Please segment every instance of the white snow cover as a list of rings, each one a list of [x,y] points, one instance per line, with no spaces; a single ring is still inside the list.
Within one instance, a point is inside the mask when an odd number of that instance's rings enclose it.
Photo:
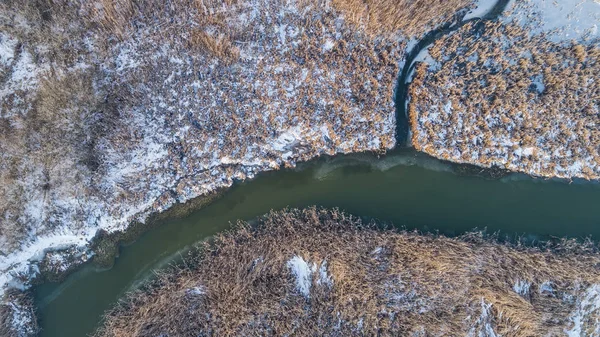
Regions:
[[[532,283],[524,280],[519,279],[514,283],[513,288],[513,290],[518,294],[522,296],[528,296],[530,290],[531,284]]]
[[[307,298],[310,297],[310,290],[312,283],[312,275],[313,271],[307,262],[303,258],[298,256],[294,256],[287,262],[287,266],[291,271],[295,278],[296,287],[297,291]]]
[[[11,328],[21,337],[30,336],[35,332],[33,329],[33,323],[36,319],[33,314],[31,308],[24,307],[17,303],[13,302],[9,302],[8,305],[12,312]]]
[[[11,63],[14,58],[15,53],[15,49],[18,41],[7,34],[0,31],[0,66],[7,66]]]
[[[33,62],[32,55],[26,50],[22,50],[18,58],[13,61],[14,54],[9,53],[8,49],[11,43],[9,38],[7,41],[3,43],[2,49],[4,49],[3,53],[2,58],[6,57],[6,65],[11,59],[13,63],[9,79],[0,89],[0,101],[9,94],[18,90],[26,91],[35,89],[38,83],[38,77],[42,70]],[[4,111],[0,113],[0,117],[7,117],[7,112]]]
[[[600,284],[594,284],[586,290],[582,298],[578,298],[576,310],[571,313],[570,320],[572,323],[572,327],[564,332],[570,337],[596,337],[600,336]]]
[[[125,229],[133,221],[145,221],[149,214],[163,211],[171,206],[231,185],[234,179],[252,178],[255,174],[321,155],[380,149],[382,144],[389,148],[394,146],[395,119],[391,91],[384,84],[372,99],[384,103],[368,109],[356,102],[344,116],[347,120],[343,125],[332,99],[338,96],[350,102],[352,75],[315,60],[314,66],[291,62],[290,51],[300,44],[304,27],[295,2],[268,0],[248,3],[246,7],[228,11],[235,13],[226,23],[237,29],[242,21],[253,36],[265,36],[257,41],[237,44],[242,60],[236,64],[234,76],[229,68],[212,56],[188,51],[161,39],[160,49],[152,39],[161,27],[154,25],[128,35],[127,40],[111,45],[106,59],[98,60],[91,54],[89,62],[96,62],[103,74],[93,88],[103,95],[107,92],[128,95],[125,90],[133,90],[136,98],[118,111],[123,124],[111,128],[111,133],[97,140],[95,147],[102,161],[98,174],[92,176],[86,167],[79,164],[80,158],[63,158],[50,172],[50,190],[44,190],[40,182],[44,180],[43,166],[26,158],[22,166],[23,176],[12,188],[22,192],[14,220],[31,229],[18,248],[7,252],[2,252],[6,238],[0,234],[0,252],[6,253],[0,260],[0,295],[9,287],[27,288],[29,278],[39,273],[36,264],[46,253],[74,247],[86,247],[99,230],[110,232]],[[15,52],[16,43],[4,33],[0,33],[0,60],[11,67],[11,76],[0,89],[0,99],[19,90],[34,92],[49,65],[32,57],[33,45]],[[340,23],[318,39],[329,52],[336,42],[332,38],[358,39],[360,34]],[[301,92],[313,89],[318,96],[301,121],[293,117]],[[80,43],[92,52],[98,42],[90,34]],[[12,118],[18,127],[20,120],[2,110],[0,118]],[[93,69],[81,63],[70,71]],[[400,43],[393,42],[394,53],[401,54]],[[227,143],[235,135],[243,135],[232,145]],[[330,278],[319,276],[318,281],[328,285]],[[263,125],[265,129],[248,131],[257,124]],[[327,268],[321,264],[317,269],[320,275]],[[273,23],[273,29],[265,29],[263,24]],[[333,85],[343,83],[339,92]],[[257,92],[265,99],[257,99]]]
[[[468,13],[465,15],[464,20],[467,20],[475,18],[480,18],[485,16],[494,6],[498,1],[496,0],[479,0],[474,8],[470,9]]]
[[[494,332],[493,321],[493,316],[491,310],[492,304],[485,302],[484,298],[481,299],[480,315],[470,330],[467,336],[470,337],[502,337]]]
[[[186,290],[186,294],[193,296],[200,296],[206,294],[206,289],[204,286],[200,285],[201,286],[197,286],[190,288]]]
[[[536,35],[544,33],[548,39],[554,42],[558,42],[576,40],[585,40],[589,41],[600,37],[598,30],[600,23],[600,2],[595,0],[513,0],[509,8],[509,14],[502,19],[505,21],[514,21],[526,28],[531,34]]]
[[[316,277],[316,285],[324,285],[330,288],[333,284],[333,280],[327,271],[327,261],[323,260],[319,266],[314,263],[310,264],[301,257],[296,255],[288,260],[286,264],[295,278],[296,287],[297,291],[307,298],[310,298],[310,291],[312,286],[313,278]]]
[[[548,294],[552,294],[554,293],[554,289],[552,285],[552,282],[548,281],[544,281],[539,287],[539,293],[541,294],[545,293]]]

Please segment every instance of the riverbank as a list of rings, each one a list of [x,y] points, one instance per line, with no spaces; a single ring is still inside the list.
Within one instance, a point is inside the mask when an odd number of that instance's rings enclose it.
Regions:
[[[204,333],[223,335],[258,334],[284,334],[317,335],[330,334],[353,335],[375,334],[392,335],[418,333],[461,335],[487,333],[522,336],[569,333],[587,335],[593,331],[600,300],[600,278],[588,268],[600,262],[600,257],[592,246],[560,245],[550,249],[538,249],[509,246],[486,240],[477,235],[468,235],[455,239],[414,233],[387,231],[335,210],[306,209],[271,213],[252,226],[241,222],[234,231],[217,236],[212,244],[206,244],[178,268],[163,272],[158,280],[135,292],[109,314],[98,336],[200,335]]]
[[[119,241],[129,241],[151,222],[151,215],[263,172],[327,154],[369,151],[385,152],[396,145],[395,118],[391,94],[400,65],[405,61],[406,48],[431,28],[441,25],[473,3],[469,1],[436,2],[428,13],[412,3],[395,4],[391,12],[387,2],[332,2],[320,7],[305,3],[260,1],[201,6],[183,1],[166,6],[156,1],[136,8],[130,1],[104,1],[96,7],[83,3],[57,1],[50,5],[11,2],[0,5],[0,14],[7,23],[0,37],[1,55],[2,105],[0,151],[1,213],[0,280],[3,286],[25,288],[46,269],[57,271],[48,279],[61,278],[100,251],[107,254],[103,266],[111,265]]]
[[[132,223],[144,222],[150,215],[257,174],[325,154],[387,150],[395,146],[395,119],[392,94],[406,42],[447,19],[471,1],[453,1],[436,8],[436,15],[429,17],[407,2],[396,7],[412,20],[405,21],[388,20],[384,11],[336,4],[325,7],[275,1],[242,2],[223,6],[212,4],[198,7],[196,2],[177,1],[168,6],[150,0],[145,6],[134,6],[128,1],[106,1],[98,4],[59,1],[46,5],[18,2],[3,4],[2,63],[3,82],[1,127],[2,213],[0,284],[25,288],[36,273],[35,263],[51,252],[53,261],[61,260],[59,251],[73,250],[79,261],[91,256],[85,249],[99,232],[122,232]],[[374,20],[362,22],[361,14]],[[351,15],[355,21],[342,19]]]
[[[513,2],[497,22],[473,22],[439,40],[426,51],[425,61],[417,66],[410,90],[410,108],[412,143],[416,149],[445,160],[524,173],[534,176],[569,179],[576,178],[595,180],[600,179],[600,130],[597,123],[599,86],[597,78],[599,72],[600,40],[596,27],[600,22],[600,3],[590,0],[578,2],[560,2],[550,4],[540,1]]]
[[[595,240],[600,236],[600,210],[596,206],[600,201],[599,185],[578,180],[570,184],[560,181],[536,179],[514,174],[501,179],[486,179],[453,173],[453,166],[409,149],[399,149],[380,157],[374,154],[361,154],[337,156],[310,161],[293,168],[264,173],[249,181],[237,183],[219,198],[187,217],[165,222],[141,236],[134,244],[123,246],[112,268],[100,270],[89,264],[68,277],[61,283],[48,283],[33,287],[40,326],[43,330],[39,337],[77,337],[91,334],[99,325],[102,314],[116,303],[126,292],[155,277],[155,272],[179,261],[194,244],[228,229],[238,219],[255,219],[273,209],[278,210],[288,207],[303,208],[312,205],[327,207],[338,207],[350,213],[395,224],[401,228],[441,234],[453,237],[478,228],[488,233],[498,233],[499,238],[512,242],[518,237],[532,245],[565,237],[579,239],[590,237]]]

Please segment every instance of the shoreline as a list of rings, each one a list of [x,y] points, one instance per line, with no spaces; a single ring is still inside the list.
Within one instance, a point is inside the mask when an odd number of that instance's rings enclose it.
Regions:
[[[95,232],[92,238],[88,232],[83,237],[87,242],[82,246],[82,237],[72,233],[65,234],[58,243],[53,243],[40,250],[30,246],[25,248],[33,251],[24,260],[30,260],[34,256],[45,255],[39,264],[32,264],[18,270],[18,277],[10,280],[3,274],[3,284],[23,279],[23,284],[50,281],[59,281],[87,263],[96,263],[100,266],[109,268],[113,264],[122,244],[133,241],[141,235],[166,219],[176,218],[190,212],[200,209],[225,192],[236,179],[251,179],[254,175],[284,166],[294,166],[303,162],[303,160],[312,161],[322,156],[328,156],[334,153],[354,152],[357,142],[351,148],[349,144],[319,149],[316,153],[304,147],[311,147],[306,142],[322,142],[330,144],[330,128],[326,132],[320,129],[315,132],[311,131],[310,139],[303,139],[298,130],[284,131],[276,138],[283,156],[275,161],[270,157],[268,164],[249,166],[226,157],[220,159],[218,168],[221,174],[237,173],[228,177],[227,184],[220,180],[212,183],[228,185],[209,192],[207,196],[201,194],[186,200],[196,192],[193,179],[188,176],[179,176],[174,184],[181,195],[171,191],[155,199],[153,204],[145,208],[142,212],[145,218],[142,222],[137,220],[138,216],[122,225],[115,231],[108,233],[101,229]],[[539,178],[558,179],[567,182],[573,177],[547,176],[534,174],[517,170],[512,171],[486,164],[440,158],[442,162],[450,163],[457,174],[476,175],[494,179],[513,173],[524,173],[534,179]],[[404,104],[396,105],[394,125],[390,126],[389,121],[382,123],[395,130],[395,140],[390,143],[378,143],[379,147],[362,139],[363,151],[389,153],[400,147],[402,141],[400,129],[404,126],[398,116]],[[413,105],[408,103],[407,133],[418,128],[418,114],[409,112]],[[406,90],[405,97],[407,103],[411,95],[412,81],[396,87],[394,94],[401,89]],[[397,72],[408,78],[413,64],[404,58],[405,64],[401,71]],[[186,156],[179,144],[167,151],[179,151],[178,153],[169,152],[169,156]],[[433,157],[440,157],[417,143],[414,149]],[[413,54],[413,50],[394,50],[401,55],[397,63],[405,57]],[[29,280],[25,279],[28,273],[36,274],[35,268],[38,268],[39,277]],[[382,137],[386,139],[394,132],[386,129]],[[74,250],[68,253],[69,257],[64,256],[61,251],[70,249]],[[402,76],[398,75],[395,83],[401,84]],[[406,40],[400,40],[395,44],[403,44]],[[150,171],[150,177],[154,174],[153,167]],[[153,205],[157,203],[161,204],[156,209]],[[217,170],[214,166],[206,170]],[[41,236],[42,241],[50,238]],[[459,28],[468,22],[461,22]],[[597,181],[600,178],[587,180]],[[63,265],[68,266],[62,271]],[[202,176],[207,172],[201,171]],[[178,165],[186,162],[182,160]],[[453,22],[446,25],[452,26]],[[413,58],[418,56],[418,51]],[[298,149],[299,153],[293,153]],[[401,100],[400,96],[396,102]]]
[[[205,243],[196,256],[162,273],[160,278],[131,294],[107,315],[104,326],[95,336],[116,336],[141,326],[147,326],[149,334],[165,333],[177,335],[191,332],[198,335],[201,331],[240,332],[258,331],[265,326],[280,326],[281,321],[301,319],[295,325],[330,330],[329,319],[315,325],[297,315],[306,310],[316,310],[327,317],[334,308],[341,319],[344,335],[360,334],[374,329],[385,335],[394,335],[405,329],[449,329],[458,335],[470,329],[501,332],[509,328],[519,337],[544,332],[588,331],[593,328],[594,317],[599,314],[597,306],[586,307],[586,298],[596,302],[600,297],[596,292],[598,277],[588,273],[588,265],[599,259],[598,246],[567,240],[530,247],[519,244],[500,243],[492,236],[487,237],[478,232],[451,238],[440,235],[391,230],[373,222],[365,223],[354,217],[335,210],[309,208],[304,210],[289,209],[265,215],[254,224],[238,223],[237,228],[220,234],[210,243]],[[222,294],[213,282],[228,283],[235,274],[240,285],[231,289],[248,290],[250,294]],[[184,322],[177,312],[191,302],[197,310],[186,310],[186,317],[212,309],[213,315],[199,317],[204,323],[197,325],[187,318]],[[438,316],[447,310],[460,322],[469,323],[444,325],[446,321],[428,322],[428,313]],[[344,299],[361,296],[365,282],[377,293],[362,301],[358,308]],[[413,317],[404,306],[428,303],[431,299],[436,303]],[[477,303],[484,302],[493,309],[486,313],[491,316],[485,329],[476,318],[484,316]],[[395,273],[403,274],[402,279],[417,288],[406,289],[406,285],[395,288],[387,280],[394,280]],[[298,263],[308,265],[308,283],[290,266]],[[235,321],[217,319],[223,311],[234,310],[240,315]],[[394,302],[384,296],[391,293],[409,292],[413,295]],[[471,270],[466,274],[482,282],[462,280],[462,269]],[[271,286],[261,292],[250,289],[268,281]],[[188,296],[191,289],[198,289],[198,303]],[[434,284],[453,285],[453,291],[437,289]],[[386,309],[385,315],[371,315],[371,310],[379,311],[383,305]],[[217,305],[234,299],[242,302],[235,305]],[[506,322],[501,318],[508,313],[512,318]],[[440,283],[431,283],[431,279],[444,278]],[[251,308],[258,303],[263,303],[260,310]],[[518,307],[521,316],[511,316]],[[289,317],[284,313],[291,309],[295,314]],[[275,310],[283,315],[268,315]],[[215,266],[226,263],[228,268]],[[325,283],[330,289],[320,289]],[[270,277],[260,277],[261,272]],[[329,305],[319,306],[324,301]]]

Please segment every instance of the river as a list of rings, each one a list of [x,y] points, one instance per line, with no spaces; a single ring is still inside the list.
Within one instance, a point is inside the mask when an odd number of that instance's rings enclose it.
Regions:
[[[456,235],[475,228],[487,228],[488,233],[498,231],[512,239],[520,235],[530,242],[555,236],[583,237],[591,235],[595,238],[600,237],[600,184],[585,182],[550,181],[513,174],[498,180],[490,180],[479,177],[458,175],[452,172],[451,166],[408,149],[400,149],[378,159],[375,155],[362,154],[324,158],[302,164],[298,168],[261,174],[254,180],[237,184],[216,201],[184,218],[170,221],[146,233],[130,246],[122,247],[120,255],[112,269],[99,271],[89,264],[60,284],[48,283],[36,288],[36,297],[43,337],[80,337],[92,332],[98,325],[102,313],[122,295],[153,275],[152,271],[178,259],[182,251],[193,244],[229,227],[231,222],[237,219],[253,219],[273,209],[314,205],[336,207],[367,218],[374,218],[406,228],[440,232],[449,235]]]
[[[113,305],[117,299],[153,275],[153,271],[179,260],[183,253],[192,245],[230,227],[230,223],[238,219],[251,220],[268,212],[286,207],[303,207],[313,205],[338,208],[369,219],[377,219],[404,228],[443,233],[452,236],[477,228],[499,233],[510,240],[520,237],[530,243],[555,237],[600,238],[600,185],[596,183],[555,181],[535,179],[517,173],[495,180],[472,176],[457,175],[453,171],[453,166],[406,148],[400,148],[380,158],[369,154],[359,154],[322,158],[301,164],[297,168],[265,173],[250,181],[237,184],[211,204],[182,219],[170,220],[143,235],[133,244],[122,248],[113,268],[101,271],[88,264],[59,284],[49,282],[35,288],[35,295],[43,337],[80,337],[92,333],[99,323],[102,313]],[[398,144],[405,144],[408,132],[406,109],[406,83],[413,61],[421,50],[441,36],[458,28],[461,24],[450,24],[430,33],[409,52],[404,68],[400,74],[396,94]],[[508,0],[499,0],[486,18],[493,18],[507,5]]]

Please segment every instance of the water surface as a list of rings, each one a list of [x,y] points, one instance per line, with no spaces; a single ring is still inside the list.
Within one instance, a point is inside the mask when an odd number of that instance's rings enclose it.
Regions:
[[[36,288],[36,298],[44,337],[81,337],[92,332],[98,324],[101,314],[123,294],[151,275],[153,270],[164,266],[178,257],[185,248],[219,231],[229,228],[230,223],[238,219],[252,219],[274,209],[315,205],[341,208],[349,212],[369,218],[374,218],[410,229],[437,231],[450,235],[456,235],[475,228],[485,228],[489,231],[500,231],[509,237],[524,236],[530,240],[544,239],[549,236],[600,237],[600,185],[593,183],[573,183],[533,179],[519,175],[511,175],[500,180],[487,180],[482,178],[455,175],[447,164],[409,150],[397,150],[381,159],[371,155],[351,155],[317,160],[301,165],[298,169],[277,171],[259,175],[256,179],[236,185],[215,202],[183,219],[169,221],[144,235],[132,245],[123,247],[113,269],[98,272],[91,266],[87,266],[60,284],[46,284]]]

